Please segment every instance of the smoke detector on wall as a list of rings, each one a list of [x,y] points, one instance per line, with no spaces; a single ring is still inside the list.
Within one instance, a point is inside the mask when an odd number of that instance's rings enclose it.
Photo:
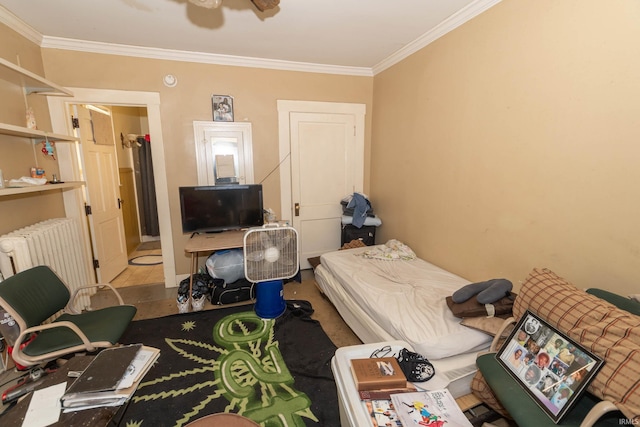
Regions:
[[[177,84],[177,77],[171,74],[168,74],[163,77],[163,82],[165,86],[170,87],[175,87]]]

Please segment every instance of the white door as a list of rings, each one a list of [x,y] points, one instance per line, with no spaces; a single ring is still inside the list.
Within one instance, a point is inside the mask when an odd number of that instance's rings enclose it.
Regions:
[[[96,270],[98,283],[108,283],[126,268],[128,263],[123,219],[119,189],[119,179],[117,159],[111,117],[97,112],[91,112],[82,106],[76,106],[75,110],[79,121],[79,136],[81,141],[85,180],[87,185],[86,203],[90,206],[91,212],[88,216],[94,259],[98,260],[99,266]]]
[[[357,191],[363,191],[364,149],[364,105],[358,104],[316,103],[284,101],[279,107],[282,120],[287,120],[286,128],[281,122],[281,132],[286,133],[289,147],[284,147],[281,138],[281,149],[286,148],[290,150],[290,177],[286,178],[286,166],[281,171],[283,206],[282,213],[283,219],[289,219],[299,235],[300,265],[302,269],[311,268],[307,259],[340,248],[342,208],[340,204],[341,199]],[[284,199],[290,199],[287,207]],[[284,188],[288,183],[290,190]],[[286,110],[286,119],[283,114]]]

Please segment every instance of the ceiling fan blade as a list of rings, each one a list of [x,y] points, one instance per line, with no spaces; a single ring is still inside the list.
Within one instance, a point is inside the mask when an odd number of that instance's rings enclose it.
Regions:
[[[257,9],[263,12],[266,10],[275,8],[279,4],[280,0],[251,0],[254,5],[255,5]]]

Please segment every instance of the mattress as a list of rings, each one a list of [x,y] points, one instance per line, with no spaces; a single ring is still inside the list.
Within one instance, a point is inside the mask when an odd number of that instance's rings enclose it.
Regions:
[[[416,351],[430,359],[438,360],[467,353],[476,353],[489,347],[491,338],[488,334],[460,325],[460,320],[453,315],[446,305],[445,298],[461,287],[469,283],[469,281],[421,259],[405,260],[395,260],[369,259],[362,256],[365,251],[369,251],[372,246],[326,253],[321,256],[321,263],[315,270],[316,282],[354,332],[364,343],[399,340],[409,343]]]

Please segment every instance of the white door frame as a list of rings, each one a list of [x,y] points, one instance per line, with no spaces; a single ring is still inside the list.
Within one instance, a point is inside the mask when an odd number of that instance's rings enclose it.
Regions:
[[[51,96],[47,97],[52,124],[53,132],[61,134],[71,134],[67,111],[68,105],[88,103],[121,106],[147,107],[149,131],[153,138],[152,158],[158,210],[158,214],[162,251],[165,287],[177,287],[173,237],[171,227],[164,145],[161,123],[160,106],[160,95],[156,92],[148,92],[79,88],[69,88],[75,96],[69,97],[59,97]],[[65,179],[73,179],[78,166],[74,153],[69,144],[61,144],[56,146],[59,162],[61,177]],[[65,208],[68,213],[76,211],[81,204],[76,193],[65,192]]]
[[[306,113],[349,114],[355,115],[355,126],[356,158],[364,159],[364,140],[366,104],[306,101],[277,100],[277,105],[279,121],[279,151],[280,177],[281,203],[281,220],[288,220],[292,224],[293,209],[292,204],[292,185],[291,160],[290,115],[294,112]],[[358,164],[354,172],[356,191],[363,191],[364,185],[364,164]]]

